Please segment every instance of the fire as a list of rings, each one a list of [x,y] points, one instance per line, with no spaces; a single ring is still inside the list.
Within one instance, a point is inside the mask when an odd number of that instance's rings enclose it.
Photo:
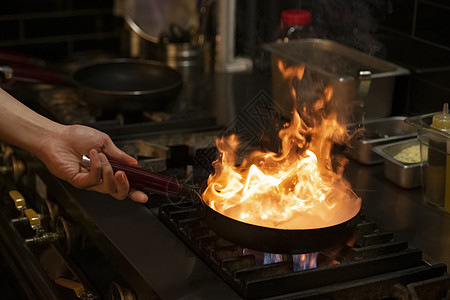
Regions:
[[[266,227],[288,229],[307,229],[327,227],[345,222],[357,214],[361,205],[361,199],[354,194],[342,175],[346,162],[344,158],[338,160],[338,167],[333,169],[331,151],[334,143],[347,141],[349,137],[345,127],[338,123],[336,113],[328,112],[326,107],[332,96],[332,89],[326,88],[322,99],[318,99],[312,107],[313,115],[309,116],[307,124],[294,109],[292,120],[279,131],[280,149],[277,153],[269,151],[255,151],[243,159],[242,163],[237,164],[236,150],[239,145],[238,138],[234,135],[215,140],[220,154],[218,160],[214,162],[215,173],[208,178],[208,185],[202,196],[207,205],[224,215],[240,221]],[[285,67],[283,75],[300,78],[303,74],[302,69],[294,71]]]

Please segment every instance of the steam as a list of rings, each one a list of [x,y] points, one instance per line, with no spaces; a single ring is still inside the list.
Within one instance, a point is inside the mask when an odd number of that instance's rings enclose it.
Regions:
[[[383,48],[382,44],[371,35],[378,29],[377,21],[374,16],[378,16],[390,10],[390,0],[316,0],[312,9],[313,17],[313,26],[318,37],[337,41],[360,50],[371,55],[375,55],[380,52]]]

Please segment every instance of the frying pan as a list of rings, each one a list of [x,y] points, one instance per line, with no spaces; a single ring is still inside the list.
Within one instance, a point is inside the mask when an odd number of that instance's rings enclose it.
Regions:
[[[79,87],[83,100],[97,107],[107,110],[131,111],[150,110],[163,110],[168,108],[180,91],[182,84],[182,77],[179,72],[162,63],[154,61],[128,58],[118,58],[95,63],[83,66],[71,74],[71,78],[74,84]]]
[[[188,196],[198,200],[200,214],[212,230],[222,237],[238,245],[248,248],[268,253],[287,254],[295,254],[316,252],[326,249],[344,245],[352,237],[355,227],[360,221],[360,209],[349,219],[337,225],[312,229],[281,229],[250,224],[239,221],[226,216],[216,211],[206,204],[202,200],[198,193],[190,188],[185,186],[175,178],[167,176],[136,167],[121,164],[114,161],[110,161],[114,171],[121,170],[125,172],[132,187],[139,189],[147,190],[157,194],[173,197]]]
[[[8,66],[12,71],[12,79],[21,82],[57,85],[66,85],[73,86],[79,89],[82,99],[96,107],[111,111],[132,112],[146,110],[164,110],[174,103],[182,85],[182,77],[179,72],[162,63],[149,60],[126,58],[109,59],[84,65],[73,71],[70,75],[48,68],[36,63],[34,58],[24,54],[0,51],[0,65]]]

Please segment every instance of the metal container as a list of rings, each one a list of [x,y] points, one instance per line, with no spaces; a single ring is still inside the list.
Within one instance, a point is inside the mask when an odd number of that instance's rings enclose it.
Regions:
[[[450,132],[437,129],[431,126],[433,117],[436,113],[409,117],[407,122],[417,127],[418,131],[418,137],[422,155],[424,159],[422,166],[422,172],[423,192],[424,200],[429,203],[441,208],[450,213]]]
[[[364,125],[359,123],[355,123],[347,125],[347,129],[351,137],[351,146],[349,149],[349,155],[356,160],[367,165],[382,163],[383,162],[383,158],[372,151],[373,147],[411,138],[417,136],[417,129],[413,126],[405,122],[406,117],[400,116],[395,116],[393,117],[383,118],[365,121]]]
[[[305,105],[310,105],[319,99],[323,97],[323,91],[325,87],[332,87],[333,91],[331,102],[344,124],[359,121],[363,114],[366,120],[391,116],[393,95],[396,79],[400,76],[409,74],[409,70],[333,41],[321,39],[302,39],[283,43],[279,42],[264,45],[265,49],[271,52],[271,56],[273,83],[273,94],[274,102],[278,104],[288,117],[294,108],[301,108]],[[305,66],[302,80],[289,78],[281,71],[279,65],[280,61],[285,69]],[[292,93],[292,86],[296,92],[296,97],[303,103],[293,102]]]
[[[384,175],[387,179],[403,188],[409,189],[421,186],[421,163],[422,159],[420,156],[420,147],[418,139],[416,138],[393,143],[377,146],[373,148],[373,151],[384,158]],[[419,158],[416,162],[405,162],[398,159],[397,156],[401,151],[408,148],[418,152]]]

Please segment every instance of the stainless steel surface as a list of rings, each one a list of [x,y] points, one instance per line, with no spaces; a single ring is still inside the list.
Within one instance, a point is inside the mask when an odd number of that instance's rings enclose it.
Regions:
[[[420,157],[420,151],[418,139],[417,138],[403,141],[377,146],[372,149],[384,159],[384,174],[386,178],[403,188],[415,188],[421,186],[421,162],[409,163],[402,162],[394,158],[394,156],[404,149],[413,146],[417,146],[419,159]]]
[[[42,171],[32,178],[45,178],[45,186],[39,186],[44,190],[63,207],[66,214],[76,221],[78,228],[99,250],[103,257],[113,264],[114,268],[122,274],[133,291],[139,295],[147,295],[146,299],[242,299],[232,289],[179,239],[157,216],[157,199],[150,197],[150,209],[144,205],[127,200],[119,201],[107,195],[77,189],[49,175],[47,171]],[[395,241],[405,241],[422,251],[427,262],[450,264],[450,215],[436,207],[423,202],[421,188],[405,190],[392,183],[384,177],[382,165],[363,165],[352,159],[345,173],[357,195],[362,198],[362,211],[368,220],[376,223],[381,229],[393,232]],[[260,130],[266,114],[276,113],[265,105],[270,102],[264,91],[268,86],[267,77],[261,78],[251,75],[239,74],[214,76],[215,85],[208,81],[200,80],[196,83],[202,86],[204,95],[192,101],[207,101],[203,105],[221,119],[220,125],[229,126],[235,125],[238,120],[242,128],[254,134]],[[170,131],[163,127],[163,137],[158,137],[158,142],[167,145],[174,143],[176,135],[188,141],[183,141],[194,148],[199,144],[210,145],[211,136],[196,139],[192,135],[188,140],[183,130]],[[143,132],[140,137],[149,138],[158,132]],[[133,134],[117,132],[117,136],[131,138]],[[243,110],[245,119],[239,117]]]
[[[91,236],[97,245],[114,263],[123,273],[129,282],[138,294],[143,294],[142,287],[144,283],[152,287],[157,296],[163,299],[239,299],[241,298],[197,257],[157,218],[156,211],[150,210],[143,205],[129,201],[117,201],[108,196],[75,189],[67,185],[66,187],[74,197],[71,201],[73,206],[77,206],[84,214],[82,220],[96,236]]]
[[[274,97],[289,114],[292,108],[291,91],[289,80],[284,79],[278,70],[278,61],[281,60],[287,67],[305,65],[305,69],[302,80],[294,83],[297,93],[301,93],[300,100],[307,102],[319,99],[313,90],[316,86],[321,84],[333,88],[333,99],[337,108],[341,109],[340,116],[348,122],[358,121],[361,116],[353,116],[354,104],[358,102],[358,89],[360,82],[358,75],[361,70],[371,71],[370,88],[362,109],[365,118],[372,119],[390,116],[396,77],[409,74],[409,71],[399,66],[330,40],[316,39],[304,39],[296,41],[292,41],[288,43],[274,43],[265,45],[265,49],[272,53],[272,69],[274,76]]]
[[[347,171],[347,175],[354,190],[358,196],[362,197],[364,212],[368,220],[376,222],[379,227],[385,230],[393,232],[396,240],[406,241],[413,247],[420,248],[423,252],[423,259],[430,263],[436,263],[441,262],[450,266],[450,214],[446,213],[441,209],[423,201],[422,192],[422,188],[408,189],[402,189],[385,178],[382,165],[365,166],[354,161],[351,161]]]
[[[351,143],[352,147],[349,149],[351,157],[364,164],[377,164],[383,161],[381,157],[372,151],[373,147],[384,144],[391,143],[416,136],[417,136],[417,129],[405,122],[406,117],[398,116],[365,121],[364,123],[354,123],[347,126],[348,131],[353,135]]]
[[[142,292],[141,288],[144,283],[152,286],[156,295],[164,299],[241,299],[237,294],[228,286],[161,222],[156,215],[156,209],[150,210],[143,205],[126,200],[118,201],[108,196],[76,189],[64,184],[71,195],[66,207],[73,208],[83,213],[77,218],[88,227],[96,244],[126,277],[137,293]],[[368,220],[375,222],[381,229],[393,232],[395,240],[408,242],[411,246],[422,250],[426,262],[433,264],[441,262],[450,265],[450,215],[422,200],[421,188],[406,190],[401,188],[384,178],[382,165],[368,166],[351,161],[346,173],[355,191],[363,200],[363,212]],[[169,261],[161,258],[170,257]]]

